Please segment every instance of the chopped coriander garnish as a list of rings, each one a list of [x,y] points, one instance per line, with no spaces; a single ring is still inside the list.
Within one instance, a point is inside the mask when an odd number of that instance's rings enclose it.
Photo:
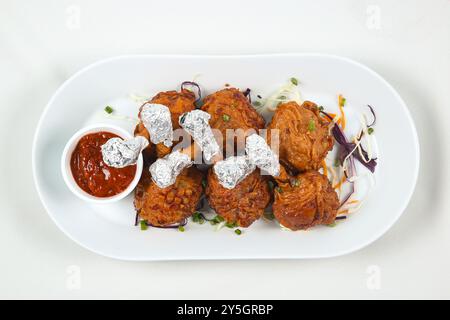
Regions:
[[[277,192],[282,193],[283,191],[281,187],[277,186],[275,189]]]
[[[292,77],[290,80],[292,84],[294,84],[296,87],[298,84],[298,80],[296,78]]]
[[[318,109],[319,111],[323,111],[324,109],[324,107],[323,106],[319,106]]]
[[[368,134],[371,135],[374,131],[374,129],[372,128],[368,128]]]
[[[259,107],[263,104],[259,101],[254,101],[253,104],[255,107]]]
[[[184,232],[185,230],[184,226],[179,226],[178,229],[180,232]]]
[[[106,106],[104,110],[106,113],[110,114],[114,111],[112,107],[110,106]]]
[[[223,120],[223,121],[228,122],[229,121],[231,117],[229,115],[225,114],[222,116]]]
[[[141,220],[140,223],[140,229],[144,231],[148,229],[148,227],[145,220]]]
[[[237,235],[241,235],[242,233],[243,232],[239,229],[237,229],[234,231]]]
[[[313,119],[310,119],[309,123],[308,124],[308,131],[313,132],[311,131],[315,131],[316,127],[315,128],[315,123]]]

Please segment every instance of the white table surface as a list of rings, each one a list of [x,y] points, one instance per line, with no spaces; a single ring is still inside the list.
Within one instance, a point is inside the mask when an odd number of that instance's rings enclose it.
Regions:
[[[0,255],[0,298],[312,298],[450,298],[450,181],[448,165],[450,137],[450,0],[382,1],[378,0],[262,1],[96,1],[32,1],[0,0],[0,7]],[[49,98],[61,83],[80,68],[101,58],[134,53],[220,54],[280,53],[285,52],[325,52],[350,57],[376,70],[396,88],[410,108],[417,127],[421,146],[421,169],[415,193],[404,215],[386,235],[365,249],[339,258],[298,261],[226,261],[136,263],[116,261],[96,255],[78,246],[57,229],[46,213],[35,190],[31,168],[31,145],[37,122]]]

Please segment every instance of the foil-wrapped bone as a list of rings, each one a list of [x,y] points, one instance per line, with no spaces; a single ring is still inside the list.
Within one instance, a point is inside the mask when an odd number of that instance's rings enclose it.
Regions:
[[[157,186],[161,188],[165,188],[175,183],[177,177],[181,172],[184,169],[191,166],[193,162],[189,156],[180,152],[181,151],[177,150],[162,158],[158,159],[151,165],[149,169],[151,174],[152,179]]]
[[[167,106],[161,104],[147,103],[143,105],[140,114],[140,118],[146,128],[149,132],[151,142],[155,144],[162,143],[168,147],[172,146],[173,142],[173,129],[170,110]]]
[[[220,183],[224,188],[231,189],[235,188],[237,184],[243,180],[256,169],[256,166],[250,162],[247,156],[233,156],[223,160],[219,161],[215,164],[213,168],[216,175]]]
[[[199,110],[194,110],[183,114],[180,116],[179,121],[180,126],[191,135],[202,151],[204,157],[207,162],[211,161],[212,158],[220,152],[220,148],[215,138],[211,128],[209,124],[209,120],[211,117],[209,113]]]
[[[280,167],[278,155],[272,151],[270,147],[265,140],[265,139],[257,134],[252,134],[246,138],[246,153],[248,158],[250,162],[262,170],[273,176],[278,176],[280,173]]]
[[[127,166],[136,164],[140,154],[149,144],[148,140],[144,137],[138,136],[128,140],[124,140],[120,138],[116,137],[109,139],[106,143],[101,146],[102,157],[105,164],[111,167],[122,168]]]

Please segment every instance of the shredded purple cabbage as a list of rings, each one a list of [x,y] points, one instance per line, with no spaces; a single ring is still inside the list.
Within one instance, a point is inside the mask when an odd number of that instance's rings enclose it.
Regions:
[[[371,124],[366,126],[368,127],[369,128],[375,125],[376,123],[376,115],[372,106],[368,105],[367,105],[371,112],[373,116],[373,120]]]
[[[353,152],[349,158],[350,165],[344,173],[351,187],[350,191],[341,202],[339,208],[340,208],[348,201],[355,191],[355,187],[354,182],[349,180],[352,177],[356,175],[356,168],[355,164],[354,159],[358,160],[358,161],[373,173],[375,170],[377,164],[376,159],[371,159],[367,164],[358,152]],[[348,141],[345,135],[337,124],[334,125],[331,131],[336,141],[339,145],[338,158],[341,164],[342,164],[345,158],[353,151],[357,144]],[[376,121],[376,116],[373,108],[369,104],[368,106],[370,110],[373,115],[374,121],[367,127],[370,127],[374,125]],[[332,121],[333,119],[327,112],[321,111],[326,117]],[[365,158],[369,157],[368,156],[367,152],[361,147],[361,151]],[[345,219],[345,217],[338,217],[335,219]],[[361,135],[359,139],[363,136]]]
[[[250,91],[251,93],[251,89],[249,88],[247,88],[243,93],[246,98],[247,96],[247,98],[250,104],[251,102],[252,104],[251,96]]]
[[[341,165],[345,158],[353,151],[356,146],[356,144],[352,142],[349,142],[340,128],[336,123],[331,131],[335,139],[338,143],[340,147],[339,152],[339,158]],[[357,159],[359,162],[373,173],[377,164],[376,159],[372,159],[368,162],[364,161],[359,152],[353,152],[352,157]],[[363,154],[364,158],[368,158],[368,153],[361,147],[361,153]],[[321,110],[321,113],[328,117],[331,121],[333,118],[325,112]]]
[[[188,86],[195,87],[197,91],[197,94],[195,102],[197,102],[196,103],[200,101],[202,96],[201,92],[201,88],[200,87],[197,83],[190,81],[185,81],[181,84],[181,88],[182,90],[185,89],[193,91],[190,89],[184,87]]]

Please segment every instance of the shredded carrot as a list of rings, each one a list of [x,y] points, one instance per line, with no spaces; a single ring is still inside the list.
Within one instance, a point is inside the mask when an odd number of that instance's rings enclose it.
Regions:
[[[350,210],[346,209],[341,211],[340,211],[336,214],[340,215],[344,214],[348,214],[348,211]]]
[[[342,129],[344,130],[346,125],[345,114],[343,109],[344,105],[344,102],[345,98],[341,95],[338,96],[338,101],[339,109],[341,114],[341,118],[338,120],[341,120],[342,118],[341,125]]]
[[[336,117],[337,115],[333,113],[326,113],[333,119],[331,119],[328,117],[323,116],[324,120],[331,123]],[[338,124],[340,121],[340,119],[338,119],[337,122]]]
[[[350,204],[359,203],[359,200],[350,200],[352,201],[348,201],[347,204]]]
[[[342,186],[342,185],[346,180],[345,174],[340,181],[334,186],[333,187],[334,189],[339,188]]]
[[[322,162],[323,174],[327,177],[328,177],[328,173],[327,166],[325,160],[322,160]]]

